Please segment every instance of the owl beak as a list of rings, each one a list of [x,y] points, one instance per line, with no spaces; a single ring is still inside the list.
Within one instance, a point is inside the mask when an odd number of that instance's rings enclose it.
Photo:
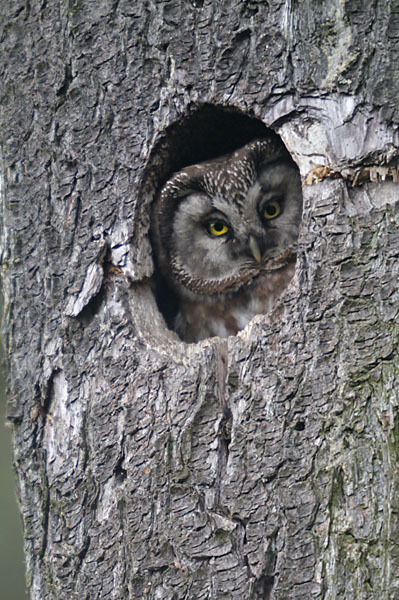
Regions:
[[[259,246],[259,245],[256,239],[253,235],[249,235],[249,246],[252,255],[258,263],[260,263],[262,258],[261,256],[261,252]]]

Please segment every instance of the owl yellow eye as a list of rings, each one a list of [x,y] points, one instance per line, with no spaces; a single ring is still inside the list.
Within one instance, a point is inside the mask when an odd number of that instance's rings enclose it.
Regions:
[[[281,211],[280,203],[276,200],[272,200],[268,202],[267,203],[263,209],[263,217],[268,220],[276,218],[280,213]]]
[[[220,236],[225,235],[228,231],[228,226],[224,223],[220,221],[214,221],[216,222],[212,222],[208,223],[207,228],[209,233],[214,236]]]

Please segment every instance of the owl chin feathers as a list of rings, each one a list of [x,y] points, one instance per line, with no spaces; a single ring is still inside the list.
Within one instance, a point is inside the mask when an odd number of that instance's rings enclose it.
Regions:
[[[302,209],[302,193],[299,172],[280,141],[271,137],[251,142],[230,155],[188,167],[173,175],[161,189],[153,206],[151,236],[158,272],[173,290],[177,307],[171,326],[185,342],[195,342],[213,336],[228,337],[243,329],[255,315],[269,312],[277,298],[287,286],[293,275],[295,266],[295,249]]]
[[[185,267],[178,257],[174,257],[170,262],[170,279],[173,285],[178,289],[180,294],[193,301],[206,300],[207,296],[213,301],[215,296],[219,297],[230,298],[240,290],[246,287],[252,287],[256,284],[258,278],[270,279],[270,275],[275,272],[283,269],[289,264],[295,261],[295,255],[296,245],[292,245],[279,254],[269,252],[269,256],[257,264],[254,260],[243,262],[241,270],[234,274],[225,277],[217,278],[204,278],[194,277]]]
[[[234,291],[209,295],[200,295],[188,290],[181,294],[179,311],[175,319],[174,328],[181,338],[187,342],[196,342],[213,336],[226,337],[235,335],[249,323],[254,316],[270,312],[276,300],[284,290],[294,275],[295,267],[295,256],[291,254],[291,258],[285,261],[285,265],[275,269],[261,272]]]

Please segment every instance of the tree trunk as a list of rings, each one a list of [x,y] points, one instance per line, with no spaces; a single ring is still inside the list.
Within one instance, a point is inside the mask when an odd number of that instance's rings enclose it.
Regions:
[[[24,529],[28,585],[32,599],[274,599],[397,599],[399,595],[399,420],[398,413],[399,211],[398,158],[399,138],[399,4],[397,0],[262,1],[254,0],[43,1],[3,1],[6,17],[2,35],[2,227],[6,341],[9,375],[9,418],[14,428],[14,457]],[[235,337],[185,344],[168,330],[155,302],[149,278],[153,271],[149,233],[149,208],[157,189],[177,167],[225,152],[261,134],[266,126],[280,135],[303,174],[304,207],[295,277],[271,314],[260,316]]]

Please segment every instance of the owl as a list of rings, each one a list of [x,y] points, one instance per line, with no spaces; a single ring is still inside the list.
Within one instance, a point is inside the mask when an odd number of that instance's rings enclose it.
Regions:
[[[228,337],[243,329],[255,315],[268,312],[293,276],[295,264],[295,249],[302,209],[302,192],[299,172],[280,140],[272,136],[262,139],[256,139],[230,154],[184,168],[172,176],[160,190],[153,205],[151,235],[158,275],[158,297],[162,296],[162,286],[172,291],[172,295],[164,293],[163,306],[174,296],[177,305],[171,326],[185,342],[195,342],[213,336]]]

